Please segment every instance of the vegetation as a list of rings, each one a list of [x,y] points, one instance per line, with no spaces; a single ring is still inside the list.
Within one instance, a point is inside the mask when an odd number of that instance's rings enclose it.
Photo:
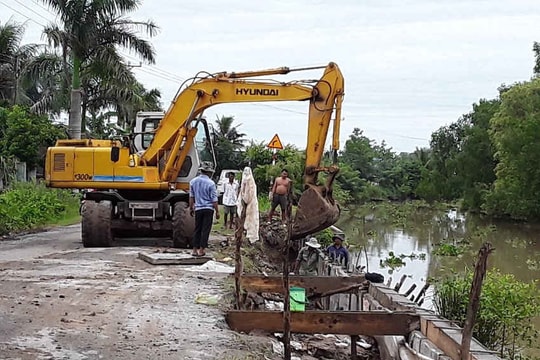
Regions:
[[[41,0],[58,15],[59,24],[46,26],[42,31],[48,44],[23,44],[24,26],[11,21],[0,25],[0,110],[0,155],[2,159],[2,178],[8,179],[7,164],[17,159],[39,167],[43,159],[43,149],[57,138],[65,136],[65,129],[51,125],[56,115],[69,111],[68,136],[105,138],[132,130],[136,111],[161,109],[160,92],[156,89],[147,89],[138,81],[119,49],[127,49],[146,62],[153,63],[156,55],[149,39],[156,34],[158,27],[150,21],[134,21],[128,16],[140,5],[138,0],[71,1]],[[540,221],[540,206],[536,200],[540,194],[540,172],[534,167],[540,152],[539,94],[540,44],[534,43],[533,49],[536,62],[532,80],[498,88],[499,96],[494,99],[479,99],[468,112],[449,125],[436,130],[432,135],[429,148],[417,149],[410,153],[396,153],[384,141],[379,144],[365,136],[362,129],[356,127],[349,136],[338,156],[339,173],[335,181],[334,194],[342,207],[377,201],[397,201],[422,200],[430,204],[437,202],[459,202],[463,209],[522,220]],[[260,194],[266,194],[272,180],[283,168],[287,168],[294,185],[295,200],[302,191],[303,166],[305,155],[302,149],[289,144],[277,153],[274,166],[271,152],[263,143],[249,142],[232,115],[216,118],[213,139],[219,169],[252,166]],[[388,213],[397,224],[404,220],[403,213]],[[325,181],[325,175],[321,174],[319,181]]]
[[[538,331],[534,329],[532,321],[534,317],[540,315],[540,296],[538,292],[536,283],[524,283],[517,280],[513,275],[503,274],[496,270],[492,270],[487,273],[483,286],[480,307],[473,333],[474,337],[487,347],[498,352],[501,357],[512,359],[520,358],[520,350],[525,346],[530,346],[537,339]],[[465,321],[473,272],[468,270],[464,275],[456,275],[439,280],[435,285],[434,302],[436,309],[442,316],[455,321],[462,327]]]
[[[124,100],[122,92],[132,92],[138,86],[128,66],[119,52],[118,47],[126,48],[150,63],[155,62],[155,52],[149,42],[137,36],[137,30],[141,30],[151,37],[156,34],[157,26],[151,22],[134,21],[125,16],[139,6],[139,0],[74,1],[42,0],[59,15],[60,25],[49,25],[44,30],[44,34],[52,46],[59,51],[63,60],[64,84],[71,83],[69,131],[72,138],[80,138],[83,114],[88,106],[102,108],[106,105],[117,105]],[[106,91],[111,92],[107,98],[95,97],[82,100],[82,89],[85,94],[92,96],[97,89],[99,93]],[[85,73],[90,75],[83,79]]]
[[[62,128],[52,123],[46,116],[33,114],[28,109],[18,105],[8,108],[0,107],[0,155],[6,159],[15,157],[21,161],[26,162],[30,168],[43,164],[45,152],[47,147],[53,145],[57,139],[65,137],[65,133]]]
[[[406,264],[403,260],[404,256],[396,256],[393,251],[389,251],[388,256],[383,260],[382,258],[380,261],[380,267],[383,268],[387,267],[391,269],[392,270],[397,269],[401,267],[406,265]]]
[[[67,190],[51,189],[46,188],[43,184],[35,183],[17,183],[0,195],[0,235],[18,231],[26,230],[41,226],[71,219],[74,220],[78,219],[79,204],[80,202],[79,198]]]

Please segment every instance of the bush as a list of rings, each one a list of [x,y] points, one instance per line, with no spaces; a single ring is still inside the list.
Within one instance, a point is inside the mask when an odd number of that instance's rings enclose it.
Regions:
[[[483,284],[479,311],[473,333],[474,337],[487,347],[499,353],[501,357],[511,359],[520,358],[520,349],[524,346],[530,346],[538,335],[532,323],[534,317],[540,315],[540,296],[535,283],[525,283],[518,281],[512,274],[502,274],[497,270],[488,271]],[[439,314],[463,326],[465,321],[473,275],[473,271],[467,270],[465,274],[450,277],[437,281],[435,285],[434,302],[435,307]]]
[[[19,231],[34,228],[38,226],[57,221],[68,214],[72,214],[78,212],[79,198],[67,190],[53,189],[46,188],[43,184],[33,183],[16,183],[8,190],[0,195],[0,234],[5,234],[14,231]]]

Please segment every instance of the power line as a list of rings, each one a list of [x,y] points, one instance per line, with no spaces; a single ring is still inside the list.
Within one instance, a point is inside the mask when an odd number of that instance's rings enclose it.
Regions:
[[[308,113],[306,112],[298,111],[290,109],[284,108],[278,106],[267,104],[263,104],[249,103],[249,105],[262,107],[266,107],[276,109],[282,111],[294,113],[303,115],[307,115]]]
[[[46,21],[50,21],[51,20],[47,18],[37,12],[31,8],[27,6],[18,0],[13,0],[25,8],[29,10],[40,17],[46,20]]]
[[[135,71],[140,71],[147,74],[172,82],[176,83],[174,84],[178,84],[182,81],[178,80],[172,79],[171,78],[166,76],[167,75],[162,75],[158,73],[150,71],[147,69],[141,68],[139,68]]]
[[[175,74],[159,68],[153,65],[148,65],[149,68],[157,73],[159,73],[162,75],[176,78],[180,82],[185,80],[185,79]],[[124,57],[129,58],[133,60],[139,60],[135,57],[121,52],[121,53]]]
[[[26,18],[31,21],[32,21],[37,24],[44,27],[46,26],[37,21],[30,17],[29,17],[16,9],[7,4],[3,1],[0,0],[0,3],[7,7],[8,8]]]
[[[174,81],[176,83],[186,80],[168,71],[159,68],[153,65],[148,65],[148,69],[144,72],[150,75],[156,76],[162,79],[170,81]],[[1,3],[10,9],[41,26],[46,27],[45,25],[26,15],[2,1],[0,0],[0,4]],[[48,21],[52,21],[32,9],[22,3],[18,0],[14,0],[20,5],[31,11],[35,14]],[[47,12],[52,15],[56,18],[59,15],[52,12],[48,9],[42,6],[35,0],[33,2]],[[124,57],[130,58],[133,60],[138,60],[134,57],[121,52]],[[174,80],[169,77],[174,77],[177,81]]]
[[[47,12],[55,17],[55,19],[59,15],[52,12],[47,8],[40,4],[37,0],[33,0],[33,4],[34,3]]]

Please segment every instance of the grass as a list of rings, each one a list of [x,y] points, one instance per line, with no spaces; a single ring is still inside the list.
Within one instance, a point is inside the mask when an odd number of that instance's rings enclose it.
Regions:
[[[75,209],[71,208],[66,211],[65,215],[61,218],[47,223],[44,225],[55,226],[64,226],[73,225],[81,222],[81,218],[78,207]]]
[[[78,211],[79,211],[80,198],[78,194],[73,194],[70,190],[53,189],[45,187],[43,183],[26,182],[28,183],[15,183],[7,190],[0,195],[0,235],[42,228],[48,225],[60,225],[76,223],[79,219]]]

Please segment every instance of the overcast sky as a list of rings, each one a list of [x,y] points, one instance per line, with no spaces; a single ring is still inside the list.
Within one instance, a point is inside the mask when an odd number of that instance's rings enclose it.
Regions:
[[[361,0],[319,1],[315,0],[263,1],[234,0],[212,1],[146,0],[131,18],[135,20],[153,20],[161,29],[152,40],[157,53],[157,64],[134,69],[137,76],[146,87],[161,89],[164,106],[168,107],[182,80],[202,70],[211,72],[253,70],[285,66],[292,67],[326,64],[332,60],[339,65],[345,77],[345,94],[341,140],[343,144],[355,127],[362,129],[365,135],[379,143],[384,141],[396,151],[412,151],[417,147],[428,147],[431,132],[456,120],[481,98],[492,98],[497,96],[497,86],[530,79],[533,63],[532,43],[540,39],[540,2],[532,0],[449,1],[402,0],[398,1]],[[211,121],[218,115],[233,115],[249,139],[269,141],[276,132],[283,142],[305,147],[307,107],[305,103],[280,102],[261,104],[227,104],[211,108],[205,113]],[[41,25],[56,19],[39,0],[0,0],[0,21],[14,20],[27,23],[26,42],[40,42]],[[301,78],[320,78],[321,72],[315,71],[294,76]]]

